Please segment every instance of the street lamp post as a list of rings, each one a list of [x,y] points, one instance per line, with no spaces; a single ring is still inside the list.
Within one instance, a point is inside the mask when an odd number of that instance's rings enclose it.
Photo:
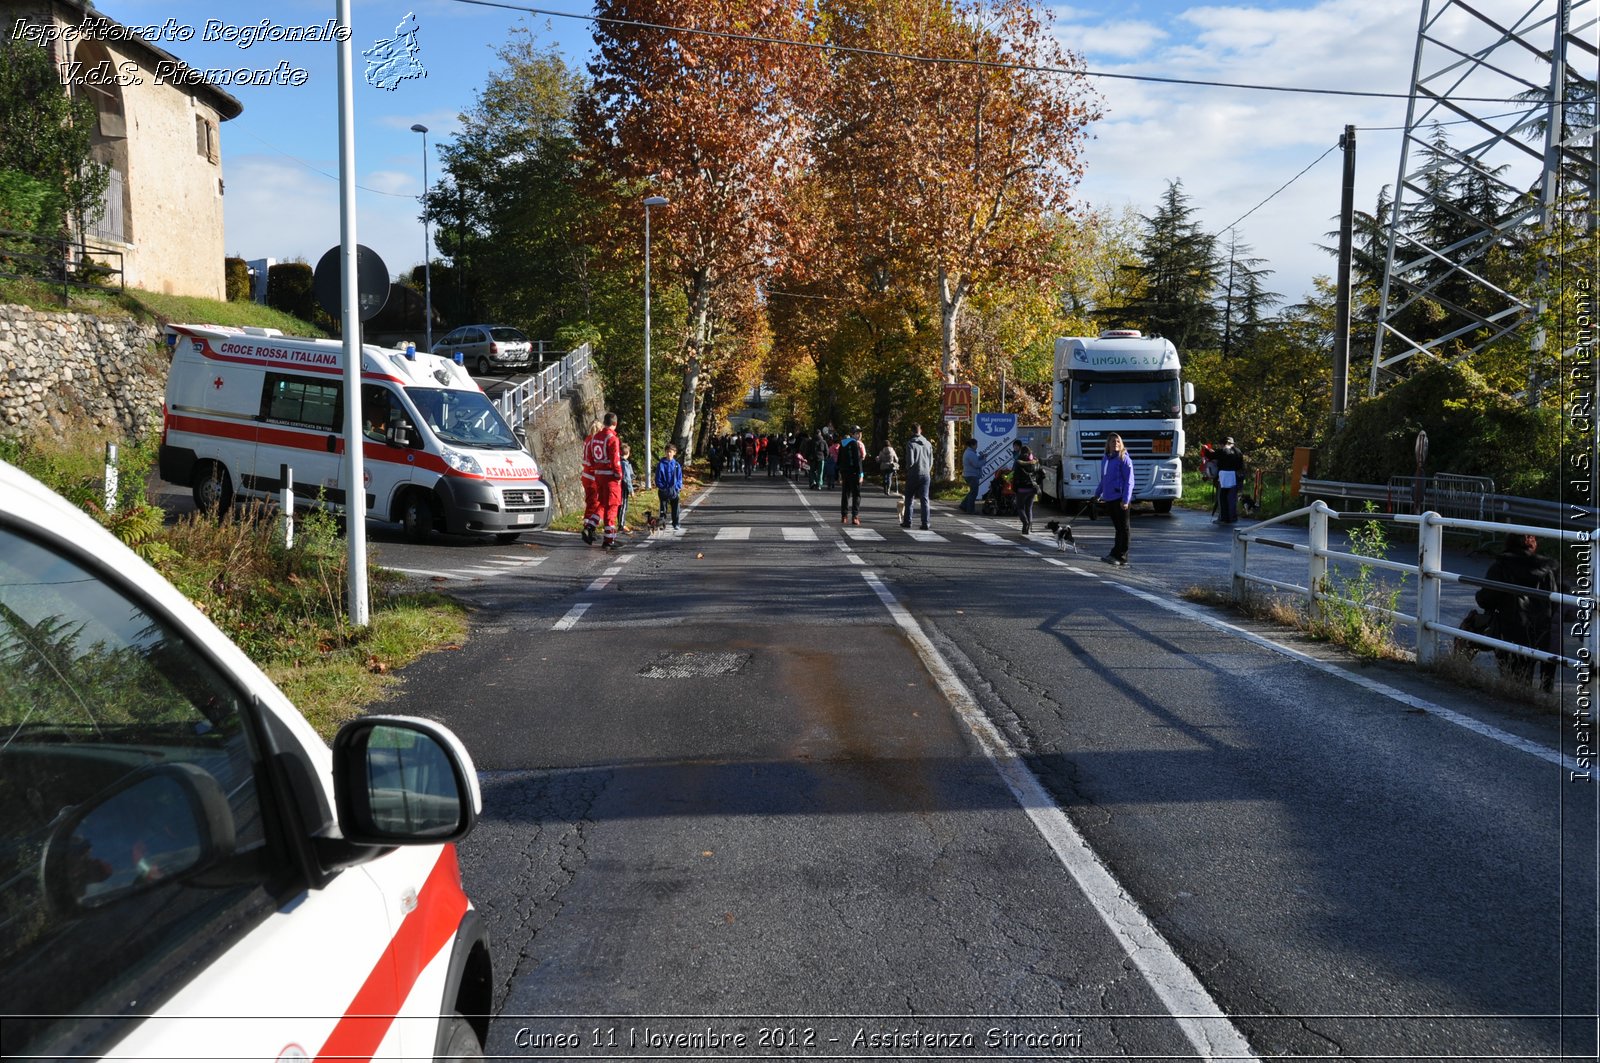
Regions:
[[[431,234],[426,199],[428,186],[427,167],[427,140],[428,126],[418,123],[411,126],[411,131],[423,134],[423,195],[425,242],[424,266],[425,282],[425,350],[431,352],[433,345],[431,331]]]
[[[649,196],[642,201],[645,209],[644,316],[644,398],[645,462],[647,470],[654,470],[652,445],[651,408],[651,356],[650,273],[651,258],[650,249],[650,208],[668,205],[669,201],[665,196]]]

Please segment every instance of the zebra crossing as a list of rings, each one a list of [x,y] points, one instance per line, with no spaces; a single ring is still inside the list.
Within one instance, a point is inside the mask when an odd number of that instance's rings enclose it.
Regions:
[[[503,554],[476,558],[473,565],[447,569],[424,569],[379,563],[387,570],[407,575],[425,578],[466,581],[516,576],[533,576],[536,568],[547,560],[547,556],[529,557]]]
[[[1014,532],[1004,535],[963,522],[937,530],[903,527],[894,523],[876,526],[837,526],[816,524],[794,525],[686,525],[680,530],[663,532],[653,537],[623,541],[624,551],[615,556],[614,562],[630,561],[632,548],[681,539],[727,543],[800,543],[837,542],[843,547],[860,544],[887,543],[908,540],[922,544],[976,542],[986,546],[1003,545],[1023,545]],[[534,576],[551,555],[499,554],[473,556],[471,563],[455,567],[426,568],[378,561],[386,570],[416,578],[466,583]],[[1043,544],[1049,537],[1035,534],[1032,540]],[[836,529],[844,538],[840,539],[830,534]]]

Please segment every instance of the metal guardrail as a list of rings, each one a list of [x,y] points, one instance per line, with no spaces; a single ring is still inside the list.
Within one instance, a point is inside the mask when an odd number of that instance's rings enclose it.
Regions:
[[[104,287],[104,281],[115,276],[118,291],[125,289],[124,256],[121,251],[68,239],[0,228],[0,277],[35,280],[53,287],[60,285],[64,303],[71,287],[90,288]],[[106,262],[93,261],[90,256],[102,256]],[[114,258],[117,263],[113,267],[108,261]]]
[[[1231,573],[1234,597],[1242,600],[1252,583],[1305,596],[1312,610],[1325,601],[1364,609],[1416,627],[1416,662],[1425,665],[1438,657],[1440,637],[1449,637],[1543,661],[1554,661],[1583,673],[1600,655],[1600,623],[1593,623],[1595,597],[1534,590],[1443,569],[1445,530],[1491,531],[1498,534],[1521,533],[1560,538],[1564,542],[1594,543],[1600,536],[1600,521],[1553,531],[1547,527],[1446,517],[1431,511],[1418,515],[1398,514],[1386,519],[1419,526],[1419,553],[1417,565],[1328,549],[1329,522],[1335,520],[1371,520],[1375,513],[1336,511],[1319,500],[1308,506],[1234,532]],[[1446,582],[1484,587],[1527,596],[1541,595],[1557,606],[1572,606],[1579,610],[1584,638],[1577,660],[1529,646],[1510,643],[1440,622],[1441,589]],[[1343,598],[1329,591],[1328,561],[1344,562],[1417,576],[1417,603],[1413,615]],[[1290,550],[1308,557],[1307,582],[1303,586],[1248,573],[1248,557],[1252,544]],[[1262,529],[1304,517],[1309,519],[1308,542],[1296,543],[1262,534]]]
[[[562,358],[560,362],[548,366],[526,381],[500,394],[493,402],[511,424],[520,424],[575,385],[590,369],[592,358],[587,342]]]
[[[1421,511],[1493,523],[1489,530],[1500,533],[1510,530],[1505,521],[1541,525],[1533,531],[1539,534],[1581,523],[1592,526],[1600,522],[1600,508],[1506,495],[1473,489],[1472,482],[1486,483],[1492,488],[1492,480],[1440,474],[1423,480]],[[1415,479],[1411,477],[1395,477],[1386,485],[1353,483],[1302,478],[1299,493],[1304,498],[1379,502],[1384,513],[1417,515]]]

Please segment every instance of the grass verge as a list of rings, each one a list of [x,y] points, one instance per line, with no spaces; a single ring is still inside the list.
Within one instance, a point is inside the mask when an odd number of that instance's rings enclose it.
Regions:
[[[354,628],[347,621],[347,548],[331,515],[312,513],[298,519],[295,546],[286,548],[269,509],[242,508],[221,521],[195,513],[169,524],[161,510],[144,498],[145,471],[153,461],[153,435],[125,442],[117,511],[107,515],[94,473],[104,441],[96,432],[66,432],[64,442],[44,438],[0,444],[0,458],[12,462],[91,514],[146,559],[267,673],[325,738],[384,694],[399,668],[434,650],[459,647],[468,633],[465,608],[437,593],[399,594],[396,577],[372,566],[367,574],[372,599],[369,625]]]
[[[25,306],[48,312],[82,312],[110,318],[127,317],[162,325],[172,322],[214,324],[238,327],[251,326],[277,328],[290,335],[321,337],[328,334],[307,322],[269,307],[250,302],[234,302],[196,297],[171,295],[134,289],[119,290],[112,288],[70,288],[63,303],[63,289],[23,279],[2,279],[0,283],[0,302]]]

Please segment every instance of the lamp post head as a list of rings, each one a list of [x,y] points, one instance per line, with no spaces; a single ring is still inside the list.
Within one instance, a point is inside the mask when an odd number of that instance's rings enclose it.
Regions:
[[[429,128],[419,122],[410,127],[411,131],[425,134],[429,132]]]
[[[669,200],[665,197],[657,195],[648,197],[643,200],[644,207],[656,207],[669,205]]]

